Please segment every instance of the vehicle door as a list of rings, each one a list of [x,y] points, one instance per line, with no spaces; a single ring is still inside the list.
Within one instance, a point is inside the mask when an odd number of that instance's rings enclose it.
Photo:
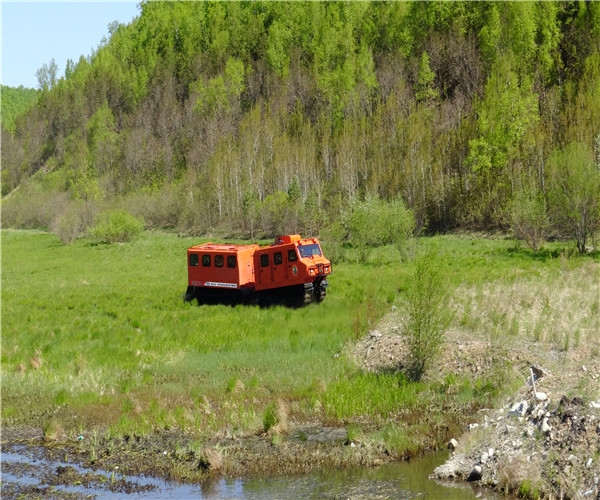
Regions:
[[[255,254],[255,269],[257,273],[257,279],[261,289],[267,288],[271,286],[273,281],[272,276],[272,257],[270,256],[268,251],[257,251]]]
[[[284,256],[286,264],[286,269],[287,279],[293,282],[298,280],[300,275],[299,266],[299,260],[297,251],[296,246],[292,245],[287,247],[284,251]]]
[[[284,263],[284,249],[278,249],[273,252],[271,256],[272,276],[273,283],[282,286],[286,286],[286,267]]]

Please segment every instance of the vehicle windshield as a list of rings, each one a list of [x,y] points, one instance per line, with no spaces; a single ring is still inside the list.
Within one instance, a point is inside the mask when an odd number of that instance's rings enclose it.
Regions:
[[[316,255],[318,256],[322,256],[320,248],[318,244],[309,244],[307,245],[299,245],[298,247],[300,254],[302,258],[306,258],[311,257]]]

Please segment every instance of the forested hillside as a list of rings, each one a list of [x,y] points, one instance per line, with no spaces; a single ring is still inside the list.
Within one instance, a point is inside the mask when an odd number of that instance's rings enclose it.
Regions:
[[[2,127],[14,133],[15,129],[15,123],[16,117],[25,112],[36,100],[38,95],[38,91],[34,89],[30,89],[22,87],[14,88],[0,85],[1,112],[0,117]]]
[[[45,86],[36,105],[18,117],[14,130],[2,129],[3,225],[53,227],[76,226],[73,231],[82,233],[100,209],[118,206],[144,218],[148,227],[167,227],[196,233],[225,232],[249,235],[296,231],[313,233],[338,227],[340,237],[348,237],[353,210],[376,216],[382,206],[405,206],[413,212],[416,230],[513,228],[536,247],[536,239],[552,236],[576,240],[582,252],[600,225],[600,2],[142,2],[139,16],[129,25],[110,25],[110,35],[91,56],[68,64],[63,77]]]

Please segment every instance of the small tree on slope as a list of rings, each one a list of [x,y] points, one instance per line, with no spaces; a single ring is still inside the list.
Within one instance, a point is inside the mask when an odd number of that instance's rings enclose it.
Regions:
[[[417,258],[415,265],[415,269],[410,281],[408,291],[408,303],[407,310],[408,316],[403,332],[407,338],[410,352],[410,359],[407,369],[407,374],[412,381],[419,381],[438,355],[442,346],[445,334],[452,319],[453,313],[448,306],[448,295],[446,285],[443,278],[440,262],[435,254],[431,253]]]

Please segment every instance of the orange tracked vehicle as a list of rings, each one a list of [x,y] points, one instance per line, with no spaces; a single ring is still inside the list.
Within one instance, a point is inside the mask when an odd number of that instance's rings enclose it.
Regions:
[[[327,277],[332,271],[331,262],[324,257],[318,238],[302,238],[298,235],[287,235],[276,238],[273,244],[267,246],[220,244],[207,243],[190,247],[187,252],[188,284],[185,296],[186,301],[196,300],[200,303],[222,302],[231,303],[241,302],[266,304],[281,302],[299,305],[322,301],[326,297]]]

